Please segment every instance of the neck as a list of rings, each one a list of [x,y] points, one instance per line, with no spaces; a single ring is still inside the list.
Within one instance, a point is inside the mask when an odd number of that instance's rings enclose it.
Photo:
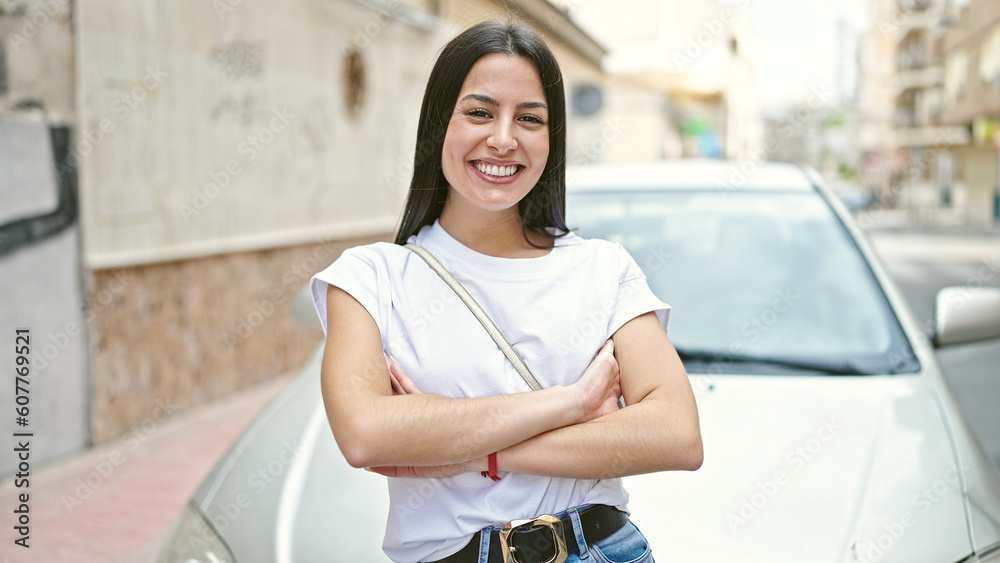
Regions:
[[[529,244],[528,240],[539,246],[551,246],[551,239],[528,230],[526,240],[523,225],[516,206],[508,210],[492,213],[475,212],[463,213],[451,206],[449,201],[442,212],[439,222],[446,232],[465,246],[479,253],[495,257],[512,258],[524,258],[542,256],[549,252],[549,248],[537,248]]]

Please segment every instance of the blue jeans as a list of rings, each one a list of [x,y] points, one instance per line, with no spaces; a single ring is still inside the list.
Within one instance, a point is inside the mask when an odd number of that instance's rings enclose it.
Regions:
[[[578,507],[556,515],[558,517],[563,518],[568,515],[573,523],[572,530],[579,548],[579,553],[570,553],[565,563],[655,563],[652,554],[651,549],[646,539],[634,524],[630,521],[611,535],[592,545],[588,545],[583,536],[580,520],[577,511],[585,507]],[[480,537],[480,563],[487,563],[490,545],[490,533],[483,533]]]

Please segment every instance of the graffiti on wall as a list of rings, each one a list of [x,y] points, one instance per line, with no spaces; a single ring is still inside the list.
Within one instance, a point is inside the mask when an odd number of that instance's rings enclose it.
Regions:
[[[51,126],[49,132],[57,181],[58,203],[55,209],[51,212],[15,219],[0,225],[0,257],[11,254],[23,248],[39,243],[60,233],[75,223],[78,217],[77,180],[75,161],[70,156],[70,128],[65,126]]]

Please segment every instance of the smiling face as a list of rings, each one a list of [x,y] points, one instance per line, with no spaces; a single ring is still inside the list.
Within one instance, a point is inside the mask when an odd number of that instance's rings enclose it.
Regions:
[[[548,112],[539,73],[530,58],[491,54],[481,57],[471,68],[463,83],[445,135],[442,152],[442,171],[450,187],[445,212],[507,211],[516,213],[518,203],[537,183],[545,167],[549,151]]]

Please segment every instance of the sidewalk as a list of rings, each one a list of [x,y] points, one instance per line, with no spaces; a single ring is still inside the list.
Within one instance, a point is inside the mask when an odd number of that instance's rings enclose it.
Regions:
[[[0,486],[0,563],[137,563],[154,562],[160,546],[187,500],[221,456],[260,412],[293,379],[286,375],[217,401],[177,415],[159,425],[137,429],[136,433],[39,468],[32,467],[30,479],[30,549],[24,549],[13,543],[16,538],[13,509],[17,495],[26,491],[14,487],[13,479],[5,479]]]

